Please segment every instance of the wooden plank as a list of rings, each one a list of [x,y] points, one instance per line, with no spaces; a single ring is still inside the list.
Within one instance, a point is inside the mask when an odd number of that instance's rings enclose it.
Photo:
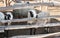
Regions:
[[[6,30],[10,30],[19,29],[24,29],[33,28],[44,27],[49,27],[60,26],[60,23],[49,23],[45,25],[44,24],[36,25],[14,25],[8,26],[4,29]]]
[[[56,32],[56,33],[47,34],[35,35],[25,35],[21,36],[23,35],[19,36],[15,36],[9,38],[43,38],[51,36],[59,36],[60,34],[60,32]]]

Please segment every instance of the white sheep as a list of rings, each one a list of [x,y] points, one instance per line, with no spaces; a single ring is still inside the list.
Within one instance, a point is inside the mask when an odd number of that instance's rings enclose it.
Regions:
[[[7,21],[8,20],[12,20],[13,18],[13,16],[11,12],[7,12],[5,17]],[[7,24],[10,25],[12,23],[10,22]]]
[[[44,23],[45,25],[49,20],[50,22],[50,18],[43,18],[41,17],[46,17],[50,15],[49,13],[40,11],[41,12],[37,14],[36,10],[29,10],[28,14],[28,18],[32,17],[35,18],[39,18],[39,19],[38,21],[37,19],[37,23],[42,24]],[[36,22],[36,21],[29,21],[27,22],[31,24]]]
[[[37,10],[29,10],[28,13],[28,17],[30,13],[30,17],[35,18],[36,18],[36,14],[37,16],[36,11]]]
[[[42,23],[46,24],[49,20],[50,22],[50,18],[45,18],[46,17],[50,15],[49,13],[45,12],[41,12],[37,14],[37,18],[41,18],[37,21],[40,21],[38,22],[44,24]],[[44,18],[42,18],[43,16]]]
[[[37,16],[36,11],[37,10],[29,10],[28,13],[28,18],[32,18],[30,17],[35,18],[36,18],[36,14]],[[34,23],[36,22],[31,20],[27,22],[30,24]]]
[[[8,20],[12,20],[13,18],[13,16],[11,12],[7,12],[6,15],[6,19]]]
[[[0,12],[0,22],[2,19],[3,21],[5,17],[4,13]]]
[[[5,18],[5,17],[4,13],[0,12],[0,21],[3,21]],[[0,25],[4,25],[2,24],[4,23],[0,22]]]

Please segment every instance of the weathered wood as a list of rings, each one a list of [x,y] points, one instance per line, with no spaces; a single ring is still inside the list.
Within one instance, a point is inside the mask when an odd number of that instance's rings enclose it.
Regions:
[[[35,35],[29,35],[17,36],[9,37],[12,38],[43,38],[51,36],[59,36],[60,34],[60,32],[56,32],[56,33],[47,34]]]

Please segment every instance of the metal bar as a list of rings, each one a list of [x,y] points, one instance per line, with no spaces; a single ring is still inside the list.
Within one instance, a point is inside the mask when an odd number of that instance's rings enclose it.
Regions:
[[[49,23],[45,25],[42,24],[38,25],[13,25],[5,27],[5,30],[9,30],[20,29],[24,29],[33,28],[44,27],[51,27],[60,26],[60,23]]]
[[[37,35],[29,35],[17,36],[9,37],[12,38],[43,38],[51,36],[59,36],[60,34],[60,32],[56,32],[56,33],[45,34]]]
[[[39,17],[39,19],[42,18],[60,18],[60,15],[49,15],[51,16],[47,16]]]
[[[57,7],[60,6],[60,5],[55,4],[57,5],[53,4],[55,3],[49,3],[43,2],[45,3],[35,3],[25,4],[14,6],[10,6],[4,7],[0,7],[0,11],[12,10],[15,9],[22,9],[27,8],[33,6],[33,7],[36,6],[41,6],[39,5],[48,6],[53,6]]]
[[[0,33],[3,33],[5,29],[5,26],[0,26]]]
[[[25,21],[36,20],[36,18],[25,18],[21,19],[17,19],[9,20],[4,20],[0,21],[0,22],[4,23],[13,22],[21,22]]]
[[[50,16],[46,16],[46,17],[45,16],[37,18],[28,18],[18,19],[8,20],[4,20],[0,21],[0,22],[4,23],[13,22],[22,22],[26,21],[37,20],[45,18],[55,18],[60,18],[60,15],[54,15]]]

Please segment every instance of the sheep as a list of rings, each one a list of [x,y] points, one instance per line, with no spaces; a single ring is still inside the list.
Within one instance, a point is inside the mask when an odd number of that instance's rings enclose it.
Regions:
[[[43,18],[41,17],[46,17],[50,15],[49,13],[40,11],[41,12],[37,14],[36,10],[29,10],[28,14],[28,18],[32,17],[33,18],[40,18],[38,19],[36,24],[39,23],[40,24],[44,24],[42,23],[46,24],[49,20],[50,22],[50,18]],[[29,21],[27,22],[31,24],[36,22],[36,20],[34,21]]]
[[[2,19],[3,21],[5,17],[4,13],[0,12],[0,22]]]
[[[41,18],[38,20],[40,25],[40,23],[44,24],[43,23],[45,24],[50,21],[49,19],[51,18],[43,18],[41,17],[46,17],[50,15],[49,13],[45,12],[41,12],[37,14],[37,18]]]
[[[3,21],[5,17],[4,13],[0,12],[0,21],[2,21]],[[4,23],[0,22],[0,25],[4,25],[2,24]]]
[[[7,12],[5,15],[5,20],[12,20],[13,18],[13,16],[11,12]],[[7,24],[10,25],[12,23],[10,22]]]
[[[5,20],[12,20],[13,18],[13,16],[11,12],[7,12],[5,18]]]
[[[29,9],[28,14],[29,12],[28,17],[30,13],[30,17],[36,18],[36,11],[34,10],[30,10]]]
[[[36,14],[37,15],[35,10],[29,10],[28,13],[28,18],[33,17],[31,18],[36,18]],[[33,20],[34,21],[30,21],[32,20],[28,21],[28,24],[32,24],[36,22]]]

